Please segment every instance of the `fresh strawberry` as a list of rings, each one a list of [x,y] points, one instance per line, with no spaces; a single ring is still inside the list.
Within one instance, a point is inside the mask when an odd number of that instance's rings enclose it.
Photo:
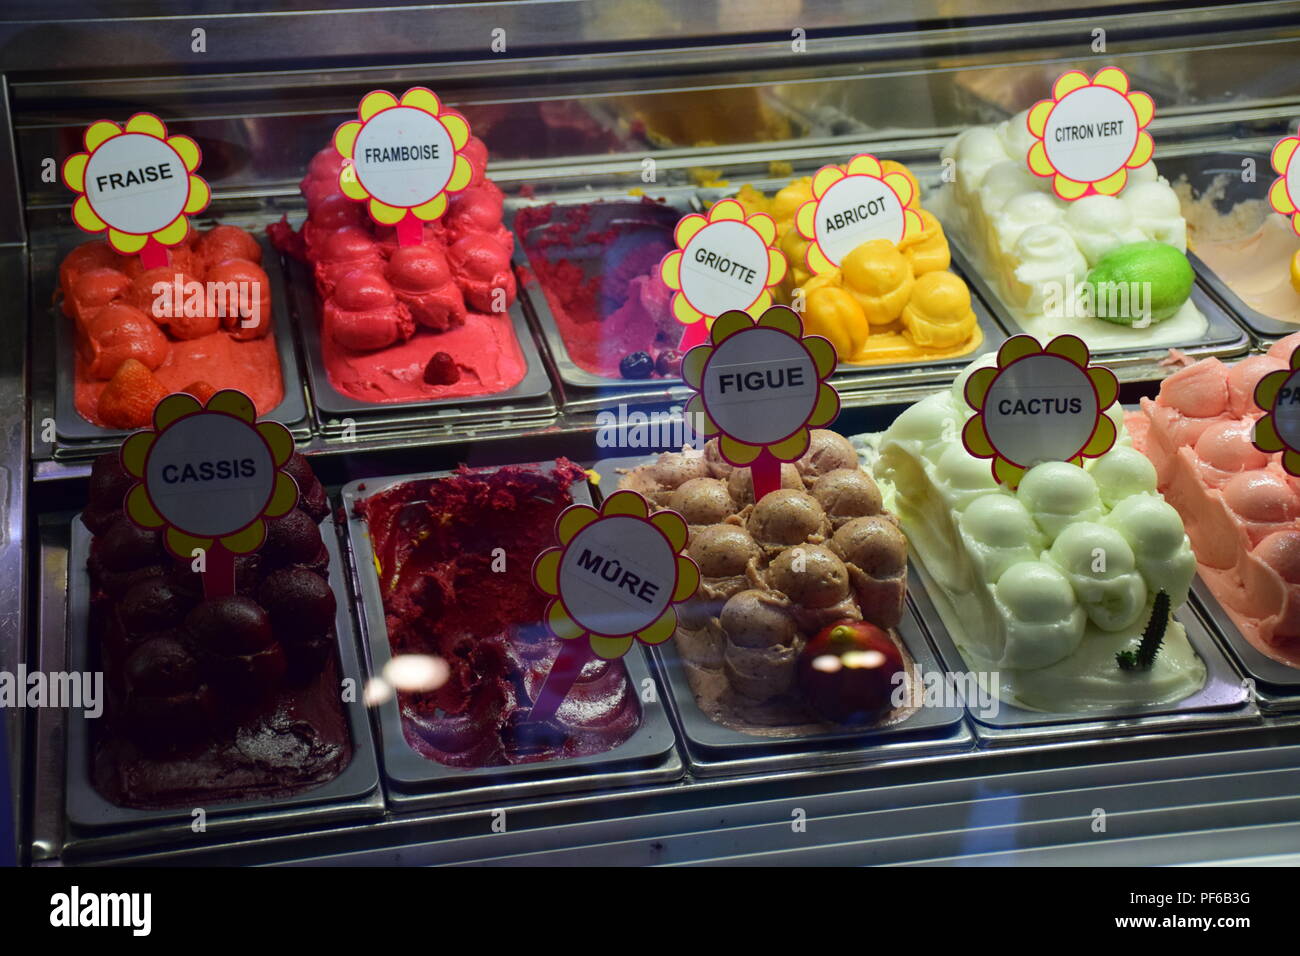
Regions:
[[[896,675],[904,669],[902,654],[887,632],[868,622],[845,620],[825,628],[806,644],[798,659],[798,682],[805,699],[811,708],[827,720],[843,724],[872,722],[890,710]]]
[[[451,355],[446,352],[440,351],[433,354],[424,371],[424,380],[427,384],[436,385],[446,385],[453,384],[460,379],[460,370]]]
[[[192,383],[184,387],[181,391],[195,397],[201,404],[205,404],[218,391],[215,387],[205,381],[200,380]]]
[[[119,367],[100,395],[97,408],[100,419],[108,426],[122,429],[145,427],[150,423],[155,406],[169,393],[144,364],[135,359],[127,359]]]

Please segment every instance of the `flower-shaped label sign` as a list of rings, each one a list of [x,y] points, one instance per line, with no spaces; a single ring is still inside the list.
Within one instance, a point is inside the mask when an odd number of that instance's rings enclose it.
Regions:
[[[92,124],[84,132],[85,151],[68,157],[61,170],[64,184],[78,194],[71,211],[76,226],[89,233],[107,232],[108,243],[122,255],[139,254],[146,268],[167,264],[165,247],[180,244],[189,233],[188,217],[205,209],[211,197],[207,183],[195,173],[202,157],[198,146],[189,136],[169,135],[163,121],[150,113],[132,115],[124,127],[103,119]]]
[[[345,161],[339,175],[340,191],[354,201],[368,201],[369,214],[377,223],[397,227],[399,245],[419,243],[424,222],[436,221],[447,211],[447,194],[465,189],[473,178],[470,160],[461,153],[471,137],[468,123],[461,115],[443,108],[434,92],[418,86],[404,93],[400,100],[385,90],[372,91],[361,100],[358,111],[359,121],[344,122],[335,132],[334,145]]]
[[[796,212],[795,225],[798,233],[810,242],[806,256],[806,266],[813,275],[825,274],[839,267],[844,257],[863,242],[884,238],[895,243],[922,232],[923,224],[915,205],[918,200],[912,180],[901,172],[885,173],[879,161],[869,154],[859,154],[842,167],[832,165],[821,168],[812,179],[813,199],[802,204]]]
[[[756,501],[780,486],[780,463],[794,461],[808,450],[811,428],[827,425],[839,414],[839,394],[827,381],[836,369],[836,353],[830,341],[820,336],[805,336],[799,315],[786,306],[772,306],[757,321],[743,311],[727,311],[714,322],[708,342],[688,352],[681,365],[684,382],[696,391],[685,408],[687,418],[698,414],[705,436],[720,435],[721,457],[737,467],[751,466]]]
[[[162,400],[154,410],[153,429],[134,433],[122,444],[121,459],[125,470],[137,480],[125,498],[126,513],[136,524],[149,529],[164,529],[164,541],[170,553],[190,561],[198,548],[205,554],[204,587],[210,597],[234,592],[233,556],[259,550],[266,538],[265,518],[280,517],[294,508],[300,494],[293,478],[282,469],[295,450],[289,430],[277,422],[256,422],[255,406],[245,393],[228,389],[215,393],[204,406],[189,394],[175,393]]]
[[[1027,469],[1044,461],[1067,461],[1081,466],[1084,457],[1099,457],[1112,447],[1118,435],[1113,421],[1104,413],[1118,398],[1118,383],[1114,373],[1104,367],[1089,365],[1090,353],[1081,339],[1072,335],[1059,335],[1044,348],[1030,335],[1017,335],[1007,340],[998,351],[997,365],[975,370],[965,384],[965,400],[977,413],[966,422],[961,436],[967,451],[977,458],[992,458],[993,477],[1000,483],[1016,488]]]
[[[650,513],[644,496],[624,489],[609,496],[598,511],[588,505],[573,504],[558,517],[555,528],[560,545],[542,552],[533,565],[533,583],[550,598],[544,617],[551,631],[565,643],[533,705],[531,720],[544,720],[554,713],[586,661],[593,656],[608,660],[623,657],[637,640],[650,645],[664,642],[675,634],[677,619],[673,605],[691,598],[699,584],[699,571],[692,560],[681,553],[687,542],[687,527],[683,518],[673,510]]]
[[[676,292],[672,300],[673,317],[687,327],[680,346],[685,350],[701,343],[706,335],[706,322],[732,309],[761,314],[772,302],[771,290],[781,282],[788,268],[783,254],[773,247],[778,237],[775,222],[767,213],[756,213],[747,217],[741,204],[728,198],[713,205],[706,215],[690,214],[680,219],[674,234],[677,248],[666,255],[659,268],[663,282]]]
[[[1300,347],[1292,353],[1288,368],[1273,371],[1262,377],[1256,385],[1254,396],[1255,402],[1265,413],[1255,424],[1253,441],[1256,447],[1267,453],[1282,452],[1281,465],[1291,475],[1300,477]]]
[[[1075,200],[1091,194],[1115,195],[1127,184],[1127,169],[1139,167],[1151,159],[1155,143],[1146,129],[1155,114],[1154,100],[1144,92],[1129,92],[1129,78],[1123,70],[1111,66],[1098,72],[1091,80],[1082,71],[1070,71],[1059,77],[1053,87],[1052,98],[1040,101],[1028,111],[1027,126],[1035,140],[1026,157],[1029,169],[1038,176],[1053,177],[1053,191],[1062,199]]]
[[[1270,188],[1268,196],[1272,208],[1279,213],[1289,217],[1295,232],[1300,235],[1300,148],[1300,135],[1283,138],[1277,143],[1271,153],[1271,164],[1274,171],[1279,175]]]

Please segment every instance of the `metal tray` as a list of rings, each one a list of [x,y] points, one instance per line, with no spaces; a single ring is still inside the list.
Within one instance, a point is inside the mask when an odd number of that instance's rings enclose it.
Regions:
[[[963,721],[964,707],[922,707],[910,717],[894,725],[846,729],[800,737],[766,738],[742,733],[713,722],[698,709],[675,644],[671,641],[652,649],[656,668],[668,687],[672,711],[681,734],[691,770],[697,777],[794,769],[807,766],[822,766],[875,761],[971,748],[974,739]],[[909,605],[896,631],[923,675],[941,670],[937,659]]]
[[[1300,668],[1290,666],[1267,657],[1250,644],[1199,575],[1193,581],[1192,594],[1203,618],[1215,628],[1238,666],[1254,683],[1254,697],[1263,713],[1280,713],[1300,710]]]
[[[277,266],[279,256],[264,235],[259,232],[253,234],[263,249],[262,264],[271,286],[273,328],[282,377],[284,396],[280,403],[261,418],[276,421],[286,425],[294,436],[304,438],[310,435],[303,384],[295,351],[284,278]],[[80,452],[117,445],[131,431],[99,427],[82,418],[75,406],[75,369],[71,359],[75,349],[74,321],[63,315],[58,306],[52,306],[36,317],[37,321],[52,322],[56,331],[56,377],[55,424],[59,444],[76,443]]]
[[[996,716],[986,716],[967,706],[979,745],[990,747],[1064,740],[1108,738],[1159,731],[1194,729],[1260,720],[1260,714],[1238,672],[1220,650],[1192,605],[1188,604],[1174,615],[1185,627],[1190,644],[1206,664],[1207,678],[1204,687],[1194,695],[1173,704],[1118,707],[1108,714],[1056,714],[1029,710],[1001,701]],[[936,646],[946,671],[959,672],[969,668],[953,641],[946,623],[955,614],[920,562],[913,553],[909,577],[909,592],[922,622]]]
[[[1106,365],[1113,369],[1157,363],[1167,357],[1170,349],[1176,348],[1191,357],[1228,356],[1244,353],[1250,347],[1250,340],[1244,331],[1199,283],[1194,283],[1190,298],[1206,317],[1208,324],[1206,331],[1199,339],[1189,342],[1179,342],[1158,346],[1118,346],[1090,350],[1094,356],[1104,356]],[[1002,326],[1013,334],[1027,332],[1007,308],[996,291],[968,257],[959,238],[948,233],[954,266],[972,282],[980,297],[989,304]]]
[[[339,820],[381,816],[383,809],[376,750],[360,690],[364,684],[353,623],[347,603],[340,548],[332,517],[327,517],[320,528],[329,556],[329,582],[338,599],[335,621],[341,680],[353,680],[357,699],[345,705],[353,746],[352,760],[335,779],[289,797],[215,803],[207,807],[207,832],[193,834],[191,809],[143,810],[121,807],[109,802],[96,791],[89,780],[90,734],[87,719],[81,711],[69,711],[66,759],[66,806],[68,829],[65,852],[94,852],[163,843],[180,843],[230,837],[254,830],[286,829],[308,820],[318,824],[326,819]],[[73,672],[89,671],[93,663],[88,641],[90,589],[86,564],[92,536],[76,515],[72,521],[68,589],[68,669]]]
[[[1215,178],[1227,174],[1227,187],[1223,201],[1215,206],[1223,213],[1242,200],[1257,199],[1267,203],[1267,193],[1273,180],[1268,153],[1246,152],[1215,152],[1181,155],[1162,159],[1160,165],[1161,173],[1172,182],[1185,177],[1197,197],[1213,184]],[[1255,334],[1263,339],[1275,339],[1300,331],[1300,323],[1282,321],[1255,309],[1242,300],[1219,275],[1194,252],[1189,249],[1188,256],[1196,273],[1217,299]],[[1242,162],[1251,158],[1256,164],[1256,182],[1247,183],[1241,180]]]
[[[326,417],[355,419],[359,426],[362,422],[391,424],[395,427],[417,421],[456,423],[499,419],[516,413],[556,412],[551,396],[551,382],[529,329],[518,297],[509,310],[512,327],[526,363],[525,375],[515,386],[500,392],[473,396],[388,403],[365,402],[342,395],[330,383],[322,355],[320,340],[319,303],[310,271],[306,265],[293,259],[283,259],[297,326],[303,338],[309,388],[322,426],[329,424]]]
[[[526,764],[466,769],[446,766],[418,754],[404,739],[397,699],[395,695],[377,708],[384,771],[390,804],[401,808],[457,805],[551,793],[611,788],[680,778],[685,768],[675,748],[672,727],[661,704],[642,701],[642,723],[629,739],[606,753]],[[355,503],[387,488],[407,481],[446,478],[454,472],[439,471],[349,482],[341,489],[358,611],[371,675],[380,673],[391,658],[384,609],[367,522],[355,512]],[[644,656],[636,648],[623,659],[633,687],[641,687],[650,675]],[[574,502],[592,503],[585,483],[572,487]]]

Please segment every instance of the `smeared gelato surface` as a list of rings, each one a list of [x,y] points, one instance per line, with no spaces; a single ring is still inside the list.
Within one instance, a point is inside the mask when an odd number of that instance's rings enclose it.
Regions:
[[[539,727],[525,721],[561,644],[542,623],[547,599],[533,584],[530,573],[537,554],[554,544],[554,523],[560,512],[574,501],[569,487],[585,478],[580,466],[561,458],[550,472],[524,466],[477,472],[463,467],[452,477],[401,483],[357,503],[357,511],[367,520],[374,549],[392,654],[435,654],[450,665],[450,680],[433,692],[398,693],[403,732],[409,745],[421,755],[446,765],[466,768],[530,763],[607,752],[628,739],[641,724],[640,704],[622,661],[590,661],[552,719]]]
[[[584,371],[611,378],[620,378],[620,360],[640,350],[653,358],[666,349],[676,349],[685,328],[670,315],[672,293],[659,277],[658,266],[663,257],[674,248],[672,232],[676,214],[647,197],[639,201],[604,202],[566,206],[550,205],[523,208],[517,213],[515,229],[528,254],[532,276],[546,298],[570,357]]]
[[[1142,399],[1140,411],[1127,414],[1135,445],[1154,465],[1160,491],[1183,518],[1201,577],[1247,641],[1264,655],[1289,666],[1300,666],[1300,484],[1281,467],[1281,453],[1264,453],[1253,445],[1254,426],[1264,412],[1254,402],[1254,389],[1261,377],[1284,368],[1300,340],[1298,332],[1275,343],[1267,354],[1251,356],[1229,367],[1216,359],[1202,360],[1166,378],[1156,399]]]
[[[296,454],[285,468],[300,485],[300,506],[268,525],[268,541],[260,552],[236,558],[236,596],[205,600],[199,575],[165,551],[158,533],[135,527],[121,512],[122,495],[132,482],[113,452],[100,457],[92,468],[89,499],[81,520],[94,535],[88,566],[91,582],[90,634],[92,667],[105,671],[105,714],[91,722],[91,783],[104,798],[121,807],[166,809],[289,796],[334,779],[352,761],[352,739],[339,691],[341,678],[334,627],[335,599],[328,585],[328,557],[317,524],[329,511],[328,498],[304,457]]]

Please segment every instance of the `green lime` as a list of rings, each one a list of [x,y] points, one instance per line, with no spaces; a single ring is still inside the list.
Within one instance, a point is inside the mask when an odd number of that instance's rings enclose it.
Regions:
[[[1164,321],[1176,313],[1190,295],[1194,279],[1193,270],[1185,254],[1173,246],[1157,241],[1145,241],[1120,246],[1105,254],[1088,274],[1083,291],[1089,298],[1089,308],[1092,315],[1110,322],[1125,325],[1141,324],[1149,311],[1151,324]]]

